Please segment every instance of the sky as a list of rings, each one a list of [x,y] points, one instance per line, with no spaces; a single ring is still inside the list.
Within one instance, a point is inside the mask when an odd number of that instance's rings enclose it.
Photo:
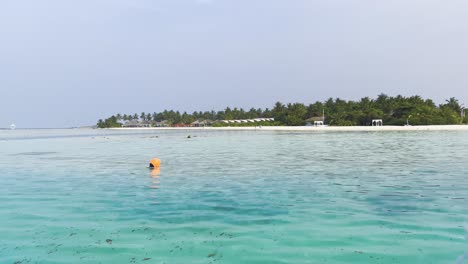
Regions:
[[[118,113],[155,112],[170,109],[191,112],[197,110],[220,110],[226,107],[272,107],[276,101],[310,103],[331,97],[356,101],[365,96],[375,97],[382,92],[391,95],[419,95],[439,103],[450,97],[455,97],[468,105],[468,0],[398,0],[386,1],[364,0],[69,0],[0,0],[0,127],[6,127],[15,122],[18,128],[49,127],[66,127],[92,125],[99,119]]]

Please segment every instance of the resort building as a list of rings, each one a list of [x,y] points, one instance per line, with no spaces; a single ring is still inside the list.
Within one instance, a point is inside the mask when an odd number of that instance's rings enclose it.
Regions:
[[[131,120],[126,122],[121,126],[124,127],[151,127],[151,123],[148,121]]]
[[[381,119],[373,119],[372,122],[372,126],[383,126],[383,120]]]
[[[154,123],[154,127],[169,127],[170,125],[168,121],[166,120],[161,120],[163,121],[155,122]]]
[[[253,119],[249,119],[233,120],[222,120],[222,122],[227,124],[232,123],[247,123],[264,122],[269,122],[274,121],[274,118],[257,118]]]
[[[213,121],[209,120],[197,120],[191,123],[192,128],[193,127],[200,127],[211,126],[213,123]]]
[[[324,126],[324,121],[325,121],[323,116],[319,116],[315,117],[312,117],[306,120],[306,126]]]

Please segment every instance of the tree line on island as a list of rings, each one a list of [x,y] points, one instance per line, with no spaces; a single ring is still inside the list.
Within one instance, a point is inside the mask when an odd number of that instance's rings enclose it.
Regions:
[[[457,99],[453,97],[438,105],[431,99],[424,99],[419,96],[404,97],[400,95],[393,97],[381,93],[376,99],[365,97],[357,101],[350,101],[330,98],[324,102],[317,102],[307,105],[300,103],[294,103],[284,104],[278,101],[272,109],[251,108],[247,111],[241,108],[227,108],[221,111],[196,111],[191,113],[168,110],[162,112],[134,114],[117,114],[103,120],[98,120],[97,127],[102,128],[120,127],[127,124],[144,124],[146,126],[189,126],[194,123],[213,126],[266,126],[273,125],[302,126],[315,120],[319,120],[330,126],[370,126],[373,119],[382,119],[385,125],[443,125],[468,123],[468,118],[464,116],[464,109]],[[238,123],[232,123],[222,122],[226,120],[237,120],[258,119],[260,118],[274,118],[274,121],[265,121]],[[321,120],[324,112],[325,120]]]

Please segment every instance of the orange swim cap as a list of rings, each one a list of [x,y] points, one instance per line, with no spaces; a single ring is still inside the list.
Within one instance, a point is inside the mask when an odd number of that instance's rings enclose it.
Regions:
[[[152,168],[159,168],[161,164],[161,163],[160,159],[156,158],[154,158],[150,160],[149,167]]]

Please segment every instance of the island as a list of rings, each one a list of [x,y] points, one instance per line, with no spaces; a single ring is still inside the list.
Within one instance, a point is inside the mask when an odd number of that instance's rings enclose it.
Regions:
[[[270,109],[252,108],[247,111],[241,108],[232,108],[228,107],[220,111],[197,111],[190,113],[171,110],[165,110],[161,112],[133,114],[116,114],[104,119],[100,119],[97,123],[97,128],[120,128],[179,127],[243,127],[318,126],[346,127],[355,126],[423,126],[468,124],[468,119],[465,115],[465,109],[455,97],[448,98],[443,104],[436,104],[433,100],[423,98],[417,95],[408,97],[398,95],[393,97],[385,94],[380,94],[375,99],[365,97],[357,101],[330,98],[323,102],[318,101],[308,105],[301,103],[291,103],[285,104],[278,102]]]

